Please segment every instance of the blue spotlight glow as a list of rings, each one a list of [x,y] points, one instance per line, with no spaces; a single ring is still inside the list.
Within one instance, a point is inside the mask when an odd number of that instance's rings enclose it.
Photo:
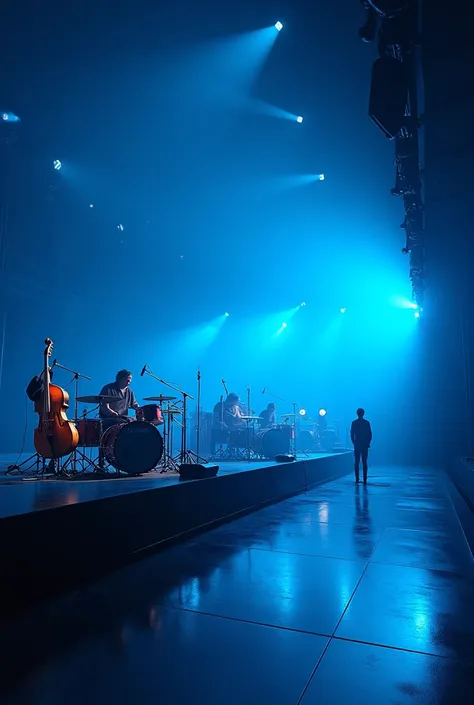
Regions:
[[[303,301],[300,303],[300,307],[306,307],[306,303],[307,302]]]
[[[277,31],[281,31],[282,27],[283,29],[283,24],[279,21],[277,21],[275,25],[274,25],[277,30]]]
[[[229,317],[231,315],[227,312],[224,313],[225,317]]]
[[[20,118],[14,114],[10,112],[3,112],[2,115],[2,120],[5,122],[19,122]]]
[[[56,159],[56,160],[53,161],[53,166],[54,170],[58,171],[60,170],[62,166],[61,161]]]
[[[301,123],[300,124],[303,122],[303,118],[302,116],[298,116],[296,119],[297,123]]]
[[[417,310],[414,314],[415,319],[416,318],[419,318],[420,316],[420,314]]]
[[[287,328],[287,324],[286,322],[282,322],[281,326],[283,329]]]
[[[346,308],[341,308],[340,311],[341,314],[345,314],[347,310]]]

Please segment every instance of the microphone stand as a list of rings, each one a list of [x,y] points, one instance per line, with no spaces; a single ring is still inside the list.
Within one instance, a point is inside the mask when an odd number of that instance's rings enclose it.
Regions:
[[[179,464],[206,462],[204,458],[199,457],[196,453],[187,449],[187,400],[194,400],[194,397],[172,384],[158,377],[149,369],[145,369],[144,373],[170,389],[174,391],[182,396],[183,420],[181,427],[181,450],[179,454]]]
[[[251,426],[250,420],[248,418],[247,423],[247,461],[250,462],[251,458],[250,430]],[[247,386],[247,397],[248,415],[250,416],[252,415],[251,402],[251,388],[249,383]]]
[[[69,478],[69,474],[65,471],[68,465],[71,462],[73,474],[77,472],[78,455],[81,455],[82,465],[82,471],[84,471],[87,466],[92,466],[97,471],[101,471],[101,468],[91,459],[79,450],[76,447],[68,460],[63,465],[60,472],[63,473]],[[79,383],[80,378],[90,381],[92,378],[61,364],[55,359],[53,362],[52,368],[56,367],[72,374],[74,382],[74,393],[75,397],[74,414],[74,422],[77,427],[78,417],[78,409]],[[83,464],[86,460],[87,465]]]
[[[199,459],[200,442],[201,428],[201,374],[198,366],[197,375],[197,403],[196,426],[196,454]]]

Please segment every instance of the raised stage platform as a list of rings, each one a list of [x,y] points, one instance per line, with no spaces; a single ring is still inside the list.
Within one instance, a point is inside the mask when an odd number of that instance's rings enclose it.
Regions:
[[[4,473],[11,459],[4,457],[0,467],[4,470],[0,477],[0,558],[2,566],[2,580],[0,584],[0,610],[2,614],[71,589],[105,572],[162,547],[220,523],[351,472],[352,453],[344,452],[333,454],[320,454],[303,457],[292,463],[278,463],[269,461],[222,463],[216,478],[182,481],[177,474],[149,474],[139,477],[99,480],[93,478],[72,480],[18,478]]]

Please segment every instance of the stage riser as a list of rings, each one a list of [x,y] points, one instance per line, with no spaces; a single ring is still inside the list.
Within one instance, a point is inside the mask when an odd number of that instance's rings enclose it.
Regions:
[[[351,454],[341,454],[243,471],[233,474],[150,489],[3,519],[0,524],[0,552],[2,563],[2,579],[0,583],[1,611],[25,605],[75,588],[82,583],[153,550],[157,550],[247,512],[301,492],[319,483],[345,475],[351,470]]]

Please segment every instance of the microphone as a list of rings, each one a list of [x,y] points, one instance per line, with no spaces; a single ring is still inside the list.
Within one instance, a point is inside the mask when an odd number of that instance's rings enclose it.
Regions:
[[[140,376],[143,376],[146,371],[147,367],[147,365],[144,365],[141,371]]]
[[[262,394],[265,394],[267,390],[267,389],[265,386],[262,391]]]

